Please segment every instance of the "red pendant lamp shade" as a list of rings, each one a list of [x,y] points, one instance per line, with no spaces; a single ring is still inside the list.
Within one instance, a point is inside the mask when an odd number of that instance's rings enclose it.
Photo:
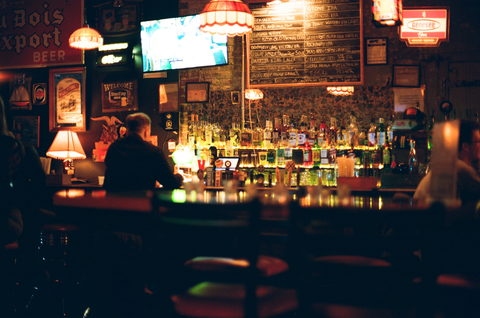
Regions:
[[[252,31],[254,23],[254,18],[248,6],[240,0],[211,0],[204,8],[200,15],[200,30],[214,34],[226,35],[231,37],[244,34]]]
[[[87,50],[99,48],[103,43],[103,39],[101,35],[94,29],[89,28],[88,25],[84,25],[82,28],[78,29],[71,34],[69,40],[69,45],[74,48]]]

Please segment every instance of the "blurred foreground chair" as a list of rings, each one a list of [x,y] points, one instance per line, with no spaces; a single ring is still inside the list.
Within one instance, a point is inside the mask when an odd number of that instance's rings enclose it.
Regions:
[[[297,201],[291,203],[291,230],[290,255],[289,260],[299,294],[299,312],[301,317],[424,317],[430,315],[432,309],[424,304],[422,296],[427,289],[424,280],[429,273],[428,264],[429,254],[444,216],[443,208],[421,209],[401,206],[378,210],[349,207],[304,207]],[[422,257],[415,257],[414,252]]]
[[[175,202],[158,196],[154,206],[158,207],[165,242],[162,254],[165,258],[168,269],[163,269],[171,279],[169,283],[175,311],[182,316],[195,317],[249,317],[270,317],[294,310],[297,303],[295,290],[268,285],[268,278],[285,271],[288,267],[285,262],[277,258],[258,255],[259,245],[259,227],[261,206],[258,200],[239,202],[214,203],[179,201]]]

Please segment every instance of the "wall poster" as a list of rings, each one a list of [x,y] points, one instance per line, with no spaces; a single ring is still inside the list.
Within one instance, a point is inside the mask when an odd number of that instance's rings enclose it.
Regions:
[[[0,1],[0,69],[14,69],[48,67],[59,65],[84,64],[84,51],[69,47],[69,36],[77,29],[83,26],[83,16],[84,0],[73,1],[69,0],[51,0],[47,1]]]
[[[39,132],[40,116],[13,116],[13,132],[16,138],[22,142],[23,144],[28,145],[35,147],[39,147]]]
[[[67,130],[82,131],[86,131],[85,120],[85,67],[77,67],[75,68],[53,69],[49,70],[50,106],[49,113],[50,117],[49,128],[50,131]]]
[[[132,80],[130,81],[126,81],[107,83],[102,83],[102,112],[130,111],[134,111],[138,110],[138,101],[137,84],[137,80]]]

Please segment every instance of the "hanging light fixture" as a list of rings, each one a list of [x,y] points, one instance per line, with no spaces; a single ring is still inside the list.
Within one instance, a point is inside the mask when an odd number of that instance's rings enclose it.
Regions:
[[[204,8],[200,15],[200,30],[214,34],[226,35],[231,37],[245,34],[253,30],[254,18],[248,6],[240,0],[211,0]]]
[[[331,86],[327,87],[327,91],[331,94],[336,95],[341,95],[345,96],[348,95],[352,95],[354,91],[354,87],[352,86],[348,86],[330,87]]]
[[[71,34],[69,38],[69,43],[70,47],[78,49],[89,50],[98,48],[103,45],[103,39],[99,32],[94,29],[89,28],[87,21],[86,7],[84,5],[84,15],[85,23],[83,27],[78,29]]]
[[[263,99],[264,96],[262,91],[258,89],[246,89],[245,92],[245,98],[249,100],[256,100]]]

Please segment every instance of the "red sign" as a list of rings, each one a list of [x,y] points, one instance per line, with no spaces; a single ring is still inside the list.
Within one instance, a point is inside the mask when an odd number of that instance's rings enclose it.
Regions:
[[[70,48],[68,41],[71,34],[77,29],[83,25],[83,0],[76,1],[66,0],[49,0],[48,2],[40,1],[8,1],[3,3],[0,15],[0,69],[32,68],[62,65],[83,64],[84,60],[83,51],[78,49]]]
[[[424,47],[439,46],[442,41],[446,42],[449,38],[449,12],[448,8],[432,7],[426,7],[422,8],[404,8],[403,15],[403,24],[400,28],[400,39],[406,42],[408,46]]]

